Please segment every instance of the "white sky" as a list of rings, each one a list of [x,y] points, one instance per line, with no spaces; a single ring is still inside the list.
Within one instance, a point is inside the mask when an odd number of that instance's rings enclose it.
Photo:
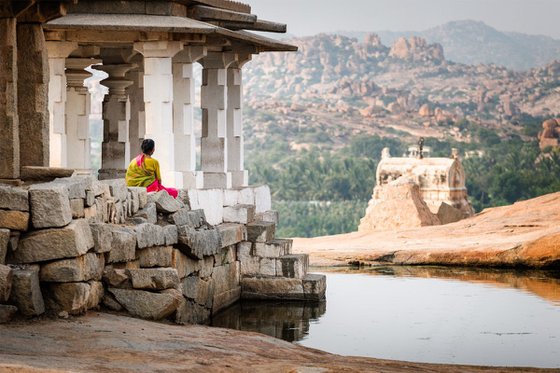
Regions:
[[[252,13],[257,14],[259,18],[288,24],[288,33],[299,36],[343,30],[348,31],[377,31],[381,30],[400,31],[419,31],[451,21],[469,19],[481,21],[501,31],[513,31],[531,34],[541,34],[560,39],[560,0],[245,0],[252,6]]]

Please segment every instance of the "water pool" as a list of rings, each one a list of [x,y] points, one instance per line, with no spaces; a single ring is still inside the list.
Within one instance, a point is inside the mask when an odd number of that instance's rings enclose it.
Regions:
[[[416,267],[378,268],[366,271],[320,272],[327,276],[327,301],[319,304],[276,302],[241,302],[213,318],[213,325],[243,330],[256,331],[314,348],[338,354],[364,356],[387,359],[421,362],[503,366],[560,367],[560,281],[555,274],[537,272],[485,271]]]

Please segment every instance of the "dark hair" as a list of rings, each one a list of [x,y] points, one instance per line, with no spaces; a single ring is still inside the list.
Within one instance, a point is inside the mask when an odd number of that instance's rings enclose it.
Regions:
[[[144,139],[141,145],[141,149],[144,154],[148,154],[152,152],[155,146],[155,144],[154,140],[150,139]]]

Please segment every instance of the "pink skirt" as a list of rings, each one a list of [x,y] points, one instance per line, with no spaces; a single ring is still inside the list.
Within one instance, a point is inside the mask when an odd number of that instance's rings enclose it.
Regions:
[[[169,188],[165,187],[156,179],[154,182],[147,187],[147,192],[157,192],[163,190],[167,191],[169,195],[170,195],[174,198],[178,198],[178,193],[177,189],[173,188]]]

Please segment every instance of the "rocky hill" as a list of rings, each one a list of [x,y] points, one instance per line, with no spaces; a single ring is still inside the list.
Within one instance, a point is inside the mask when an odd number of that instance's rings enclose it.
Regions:
[[[339,35],[320,34],[316,36],[289,40],[301,49],[296,53],[277,53],[258,56],[248,65],[245,73],[246,117],[249,149],[265,138],[276,136],[289,143],[293,150],[314,145],[333,147],[343,145],[356,134],[379,135],[413,140],[421,136],[469,142],[475,141],[481,130],[495,133],[500,138],[522,137],[528,140],[534,138],[542,123],[541,117],[548,117],[558,113],[560,105],[560,60],[525,72],[518,72],[495,65],[471,65],[455,63],[446,58],[444,49],[440,44],[428,42],[420,37],[400,38],[391,46],[384,45],[378,35],[368,33],[362,41]]]
[[[526,70],[547,64],[560,58],[560,41],[547,36],[516,33],[499,31],[481,22],[468,20],[450,22],[424,31],[411,31],[401,32],[381,31],[377,32],[385,44],[392,44],[401,37],[418,36],[424,38],[430,43],[439,43],[445,48],[448,59],[459,63],[472,64],[498,64],[518,71]],[[340,34],[353,37],[362,41],[367,32],[340,32]]]

